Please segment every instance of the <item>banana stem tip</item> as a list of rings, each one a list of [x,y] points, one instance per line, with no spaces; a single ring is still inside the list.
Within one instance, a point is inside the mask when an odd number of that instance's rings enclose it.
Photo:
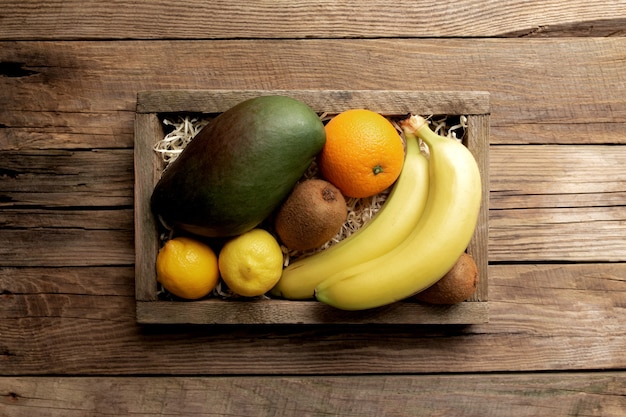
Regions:
[[[426,119],[418,115],[408,114],[410,115],[399,123],[405,133],[409,133],[414,134],[423,126],[427,123]]]

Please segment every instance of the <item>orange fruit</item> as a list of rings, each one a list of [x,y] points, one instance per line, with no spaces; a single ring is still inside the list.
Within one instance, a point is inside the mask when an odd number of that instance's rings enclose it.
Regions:
[[[376,112],[364,109],[352,109],[343,112],[332,118],[325,126],[326,136],[326,142],[318,158],[318,164],[321,174],[341,191],[344,196],[358,198],[373,196],[381,192],[393,184],[400,174],[404,161],[404,146],[400,134],[388,119]]]
[[[156,261],[157,280],[171,293],[179,297],[192,300],[201,298],[209,294],[218,283],[219,275],[218,256],[208,245],[194,239],[185,237],[177,237],[167,241],[158,253]]]

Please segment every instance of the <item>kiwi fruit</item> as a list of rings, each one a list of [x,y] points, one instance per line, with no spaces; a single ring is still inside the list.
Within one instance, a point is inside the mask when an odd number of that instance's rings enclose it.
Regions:
[[[279,209],[276,215],[274,223],[276,232],[280,240],[288,249],[303,251],[319,248],[331,239],[339,232],[347,217],[347,205],[341,192],[331,183],[321,179],[306,179],[295,186],[291,193]]]
[[[475,292],[478,282],[478,268],[473,258],[468,253],[463,253],[456,262],[450,271],[432,286],[414,296],[419,301],[434,304],[453,304],[461,302],[467,299]]]

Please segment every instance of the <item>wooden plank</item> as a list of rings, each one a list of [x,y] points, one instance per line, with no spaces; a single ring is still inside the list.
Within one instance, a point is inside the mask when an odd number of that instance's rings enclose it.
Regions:
[[[80,207],[73,209],[66,207],[61,209],[51,208],[31,208],[4,206],[2,210],[0,220],[0,227],[6,229],[27,229],[36,230],[60,228],[78,228],[86,230],[128,230],[133,228],[132,216],[133,208],[121,207],[109,209],[105,208],[99,208],[87,209]]]
[[[553,195],[594,195],[606,205],[605,197],[611,199],[610,194],[626,192],[626,172],[623,168],[626,164],[626,146],[602,146],[598,145],[570,146],[498,146],[490,148],[490,171],[498,174],[491,176],[490,189],[494,196],[493,207],[497,209],[527,207],[527,208],[546,207],[547,200],[541,200]],[[573,197],[567,204],[571,207],[578,207]],[[523,198],[525,204],[520,204]],[[549,207],[556,207],[553,203]]]
[[[503,261],[508,262],[536,262],[540,261],[555,262],[563,261],[594,262],[622,262],[626,257],[626,229],[624,208],[621,204],[613,207],[598,207],[570,209],[566,208],[543,209],[523,208],[491,212],[490,219],[489,253],[491,262]]]
[[[199,325],[137,326],[134,321],[134,298],[131,268],[77,268],[67,275],[38,268],[3,268],[0,291],[0,358],[3,375],[153,375],[166,373],[176,375],[378,374],[445,373],[625,369],[626,329],[623,324],[626,319],[626,263],[603,264],[523,265],[490,265],[490,323],[468,326],[429,326],[374,324],[365,326],[339,325],[304,326],[296,325]],[[101,296],[95,297],[91,285],[105,285]],[[47,274],[53,281],[44,283],[38,273]],[[59,289],[52,289],[55,281]]]
[[[380,0],[361,1],[357,11],[351,3],[324,1],[284,1],[258,0],[243,7],[239,4],[222,0],[214,0],[210,4],[197,0],[175,9],[156,1],[135,3],[120,0],[113,9],[105,0],[82,2],[77,0],[53,1],[43,5],[34,0],[9,1],[3,1],[4,23],[0,31],[0,38],[7,39],[158,39],[283,38],[350,37],[458,37],[521,36],[623,36],[626,17],[620,1],[595,2],[573,1],[511,1],[501,4],[474,0],[440,2],[435,7],[428,1],[397,1],[393,7]]]
[[[134,297],[134,266],[126,266],[107,267],[101,266],[77,267],[66,266],[62,268],[46,267],[24,267],[0,267],[0,294],[7,296],[3,300],[7,299],[9,295],[35,295],[40,296],[49,294],[82,295],[99,296],[104,299],[110,296],[116,296],[130,298]]]
[[[626,409],[626,375],[621,372],[576,373],[566,372],[542,374],[439,375],[394,376],[278,377],[114,377],[0,377],[0,413],[15,417],[45,415],[49,417],[98,416],[106,409],[109,414],[141,416],[168,415],[205,416],[211,415],[264,416],[325,416],[330,415],[357,416],[455,415],[489,417],[520,417],[578,415],[605,417],[622,417]]]
[[[286,95],[305,102],[316,112],[338,113],[349,108],[366,108],[387,115],[401,115],[414,112],[421,114],[457,114],[472,115],[489,113],[489,93],[480,91],[467,91],[463,92],[453,91],[353,90],[251,90],[182,90],[142,91],[138,93],[137,113],[208,112],[222,112],[244,100],[264,95]]]
[[[3,165],[0,171],[2,178],[0,185],[0,201],[3,206],[32,207],[120,207],[132,205],[133,178],[132,151],[121,149],[88,150],[55,150],[39,151],[27,150],[3,151]]]
[[[438,326],[441,330],[382,324],[365,326],[341,325],[307,326],[266,326],[248,325],[226,326],[193,326],[173,325],[139,329],[132,322],[133,311],[124,309],[119,315],[120,307],[111,303],[108,310],[96,302],[97,311],[89,307],[86,299],[82,307],[34,311],[31,317],[5,318],[0,325],[3,335],[0,351],[4,375],[157,375],[165,372],[176,375],[257,375],[302,374],[307,375],[444,373],[621,369],[626,365],[623,356],[625,335],[614,318],[597,329],[600,316],[616,313],[604,307],[594,309],[585,314],[570,311],[558,313],[555,307],[505,305],[514,311],[507,312],[490,301],[490,323],[467,329],[457,326]],[[88,311],[87,317],[58,318],[56,314],[83,314]],[[491,324],[496,312],[503,315],[495,329]],[[513,319],[523,318],[517,326],[512,325]],[[579,319],[584,322],[572,326],[568,323]],[[503,328],[503,322],[509,323],[510,331]]]
[[[524,140],[525,132],[515,130],[529,124],[539,131],[543,125],[560,127],[563,134],[577,126],[594,132],[587,140],[582,132],[570,137],[546,131],[545,136],[561,143],[576,143],[593,140],[605,143],[625,143],[619,126],[610,127],[604,124],[626,124],[626,105],[621,94],[624,82],[623,53],[626,48],[626,38],[568,38],[553,42],[537,39],[523,40],[500,39],[288,40],[259,40],[119,42],[0,42],[0,62],[15,62],[33,74],[14,77],[0,77],[0,108],[9,112],[0,114],[0,124],[25,134],[20,128],[22,121],[39,112],[61,112],[60,123],[66,124],[70,118],[80,121],[79,113],[100,113],[114,111],[135,111],[137,91],[177,89],[243,89],[248,88],[281,89],[317,89],[455,91],[486,91],[490,93],[492,127],[512,129],[502,140],[509,143],[517,138]],[[111,124],[124,138],[131,129],[133,117],[129,114],[123,119],[124,125]],[[103,139],[121,140],[116,136],[104,135]],[[494,144],[500,140],[494,128]],[[94,141],[87,132],[86,142]],[[601,132],[610,133],[602,139]],[[57,146],[61,139],[51,142]]]
[[[135,254],[135,260],[136,276],[143,278],[135,280],[136,290],[136,299],[143,301],[153,301],[157,300],[156,276],[155,263],[159,248],[159,240],[157,222],[152,213],[150,202],[152,192],[162,174],[163,165],[154,151],[155,138],[163,138],[164,134],[161,122],[156,114],[137,114],[136,119],[134,158],[135,174],[134,206]]]
[[[341,311],[315,301],[296,301],[274,300],[236,301],[209,299],[191,303],[173,302],[138,302],[136,312],[137,322],[144,324],[234,324],[248,325],[277,324],[357,324],[361,325],[378,324],[472,324],[488,322],[489,313],[487,302],[465,302],[449,306],[438,306],[424,305],[413,302],[402,302],[372,310],[355,312]]]
[[[78,266],[132,265],[134,261],[134,253],[133,249],[134,235],[132,229],[122,230],[86,230],[82,228],[34,228],[24,229],[0,229],[0,242],[9,242],[0,246],[0,266],[20,267],[25,265],[32,266],[46,266],[55,267]]]
[[[584,120],[579,123],[545,123],[541,122],[535,123],[513,123],[502,125],[492,117],[491,130],[491,140],[493,144],[505,144],[518,145],[533,144],[537,145],[556,144],[576,144],[580,145],[591,144],[603,145],[626,144],[626,137],[623,133],[626,129],[626,122],[597,122],[593,120]]]
[[[489,253],[491,261],[550,261],[575,259],[579,261],[623,261],[626,257],[626,214],[623,209],[624,196],[626,196],[626,175],[623,168],[626,164],[626,149],[622,146],[498,146],[491,149],[490,180],[491,199]]]
[[[8,243],[0,245],[0,266],[20,267],[25,265],[66,267],[73,266],[130,265],[134,262],[133,252],[133,209],[127,207],[90,209],[82,207],[62,208],[25,208],[8,206],[0,209],[0,241]]]
[[[74,150],[84,148],[96,149],[101,148],[132,148],[133,134],[132,122],[134,114],[128,111],[116,111],[111,109],[102,112],[80,111],[47,111],[25,112],[18,109],[11,109],[7,108],[0,108],[0,118],[2,125],[0,132],[0,150],[59,149]]]
[[[489,126],[490,124],[488,115],[478,115],[476,116],[468,117],[467,142],[466,146],[471,149],[480,171],[482,192],[481,203],[478,219],[475,231],[467,251],[473,258],[476,263],[478,270],[478,282],[476,290],[469,300],[472,301],[488,301],[488,278],[489,252],[488,248],[489,236],[489,230],[490,170],[489,172],[490,149],[489,142],[481,144],[481,142],[490,137],[490,133]],[[487,242],[487,248],[485,248],[485,242]]]
[[[24,295],[13,294],[3,298],[2,315],[3,319],[11,320],[32,318],[49,320],[61,317],[73,317],[85,322],[109,321],[112,315],[117,315],[119,321],[131,321],[135,318],[132,309],[128,308],[132,301],[131,297],[105,297],[99,294],[89,295],[56,294]]]

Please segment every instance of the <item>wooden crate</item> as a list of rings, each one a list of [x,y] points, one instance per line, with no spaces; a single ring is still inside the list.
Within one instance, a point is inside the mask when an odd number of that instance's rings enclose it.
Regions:
[[[259,90],[178,90],[174,91],[148,91],[138,93],[135,128],[135,243],[136,257],[135,274],[137,323],[156,324],[321,324],[327,323],[340,324],[472,324],[488,322],[487,292],[488,288],[488,206],[489,188],[488,165],[489,135],[489,94],[485,92],[411,91]],[[164,136],[160,115],[164,113],[219,113],[246,99],[268,94],[281,94],[302,100],[317,112],[338,113],[349,108],[365,108],[390,116],[410,113],[422,115],[465,115],[469,118],[465,144],[476,157],[482,176],[483,196],[477,227],[468,251],[476,260],[480,273],[479,285],[474,295],[465,302],[449,306],[435,306],[409,301],[365,311],[342,311],[315,301],[259,300],[225,300],[214,298],[197,301],[164,301],[157,297],[155,261],[160,245],[156,223],[150,209],[150,196],[162,172],[163,162],[153,149],[154,144]]]

